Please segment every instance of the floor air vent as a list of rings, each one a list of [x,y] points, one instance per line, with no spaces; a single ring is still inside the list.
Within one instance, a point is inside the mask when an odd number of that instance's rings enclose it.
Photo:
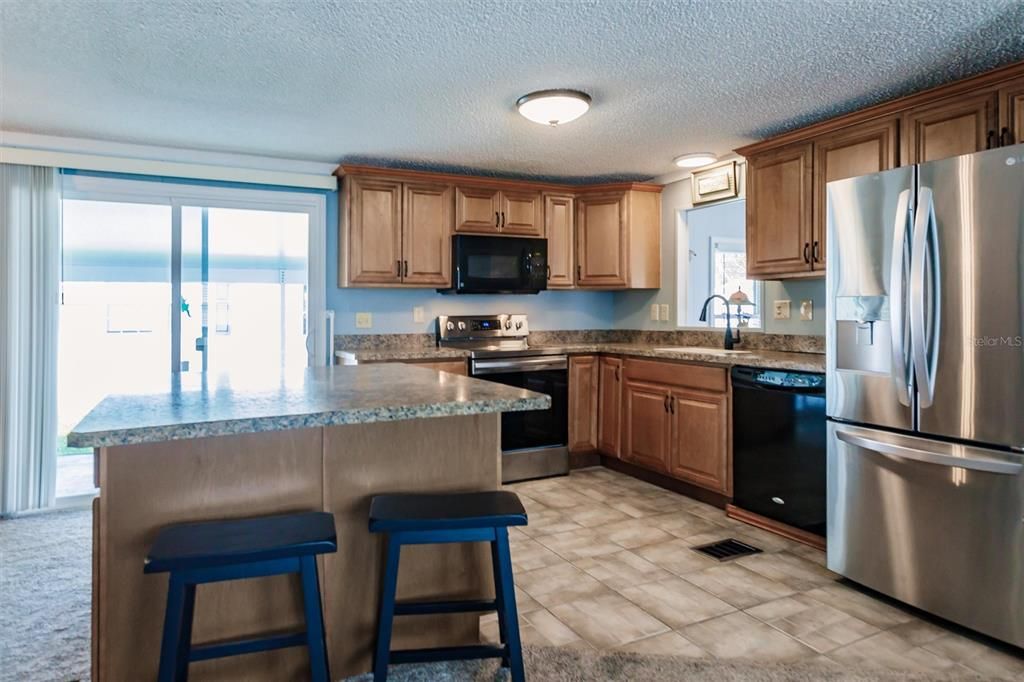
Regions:
[[[720,561],[725,561],[754,554],[761,553],[762,550],[732,538],[700,546],[694,547],[695,551],[705,554]]]

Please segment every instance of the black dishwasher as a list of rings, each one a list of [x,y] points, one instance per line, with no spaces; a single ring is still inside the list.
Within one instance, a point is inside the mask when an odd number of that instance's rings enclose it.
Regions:
[[[731,371],[733,391],[733,464],[734,506],[818,535],[825,536],[826,520],[826,447],[825,378],[823,374],[737,367]]]

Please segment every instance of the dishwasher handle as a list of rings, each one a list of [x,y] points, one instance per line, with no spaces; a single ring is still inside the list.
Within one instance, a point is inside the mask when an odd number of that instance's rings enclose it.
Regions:
[[[731,372],[731,381],[734,388],[808,395],[825,395],[825,375],[814,373],[777,370],[767,370],[745,367],[734,367]]]

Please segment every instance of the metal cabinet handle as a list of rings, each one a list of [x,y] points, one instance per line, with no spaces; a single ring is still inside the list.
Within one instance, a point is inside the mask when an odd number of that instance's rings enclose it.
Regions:
[[[506,222],[505,213],[503,210],[501,213],[501,227],[504,228]]]
[[[499,212],[495,212],[495,225],[496,227],[500,227],[500,216]]]
[[[995,145],[995,140],[996,134],[994,130],[989,130],[986,135],[986,149],[992,149]]]
[[[803,253],[803,258],[806,263],[810,263],[810,242],[805,242]]]
[[[815,240],[813,243],[812,252],[812,257],[815,262],[820,262],[820,254],[819,241]]]
[[[620,381],[621,377],[621,366],[616,366],[615,369],[615,379],[616,381]]]
[[[582,276],[581,265],[577,265],[577,281],[582,280]]]
[[[397,276],[401,277],[402,275],[402,261],[397,259],[396,264],[396,272]]]
[[[1001,131],[1000,138],[1000,146],[1008,146],[1013,144],[1013,135],[1008,127],[1003,127]]]
[[[404,277],[408,277],[409,275],[409,267],[408,260],[404,260]]]
[[[666,413],[670,412],[669,411],[668,403],[669,397],[668,395],[665,395],[663,401],[663,408]]]

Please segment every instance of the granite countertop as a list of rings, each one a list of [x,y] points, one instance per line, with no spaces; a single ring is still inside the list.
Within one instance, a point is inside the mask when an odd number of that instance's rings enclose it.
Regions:
[[[307,369],[269,376],[236,375],[187,375],[169,378],[162,386],[152,386],[138,392],[108,396],[84,418],[67,437],[71,447],[101,447],[325,426],[542,409],[550,408],[551,400],[547,395],[424,368],[379,364],[360,366],[339,366]]]
[[[579,343],[575,344],[546,344],[530,346],[535,349],[558,350],[568,354],[585,354],[602,353],[668,360],[685,361],[723,366],[748,366],[761,368],[816,372],[825,372],[825,354],[752,349],[747,353],[731,354],[722,352],[716,348],[689,348],[682,350],[668,344]],[[341,350],[336,353],[341,362],[360,363],[440,360],[466,358],[469,354],[466,350],[416,347],[407,349],[398,348]]]

